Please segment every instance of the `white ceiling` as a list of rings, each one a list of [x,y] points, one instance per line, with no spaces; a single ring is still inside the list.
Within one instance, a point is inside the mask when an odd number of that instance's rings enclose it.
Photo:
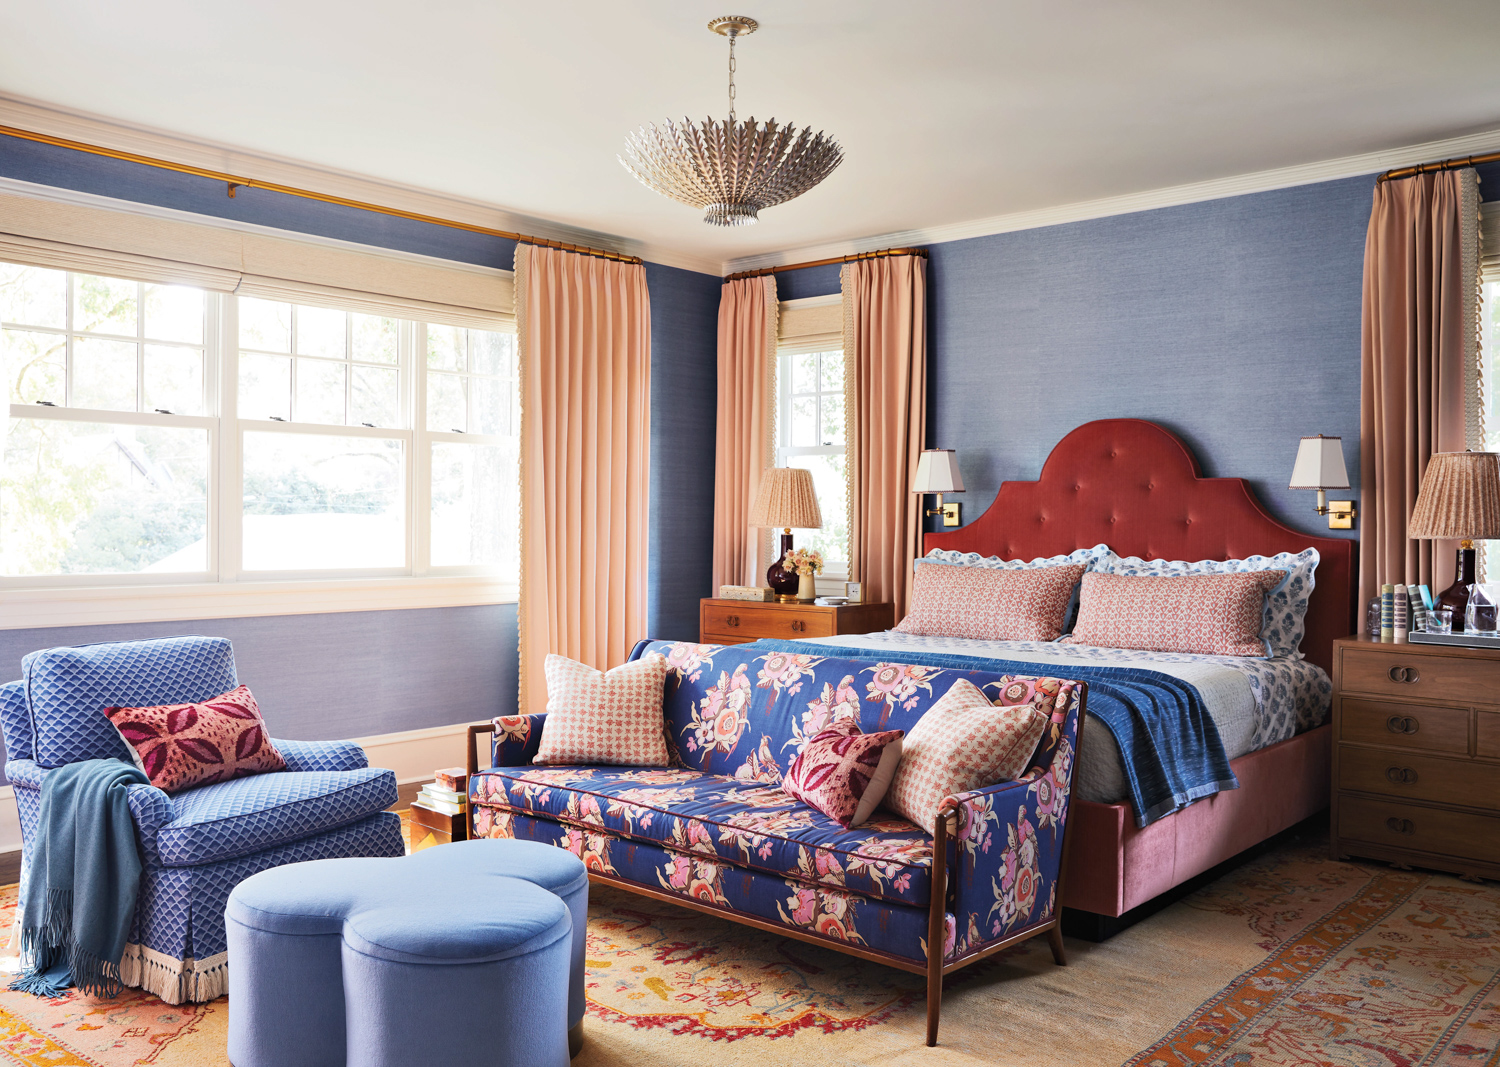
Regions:
[[[1494,0],[1259,0],[1237,3],[1172,0],[1053,3],[969,0],[750,0],[742,10],[714,1],[316,0],[138,0],[130,4],[83,0],[0,3],[0,91],[133,124],[475,200],[712,262],[996,216],[1400,147],[1500,127],[1500,9]],[[826,129],[845,146],[846,162],[821,186],[743,229],[708,228],[695,211],[639,186],[615,160],[625,132],[649,120],[724,113],[726,43],[703,27],[711,16],[748,13],[763,27],[739,45],[739,112]]]

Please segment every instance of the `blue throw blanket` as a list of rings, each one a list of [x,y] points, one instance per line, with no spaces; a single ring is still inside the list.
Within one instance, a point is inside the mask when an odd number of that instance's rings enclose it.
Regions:
[[[755,646],[769,650],[868,661],[905,662],[922,665],[1034,677],[1057,677],[1088,682],[1087,711],[1107,726],[1119,744],[1137,826],[1145,826],[1204,797],[1238,787],[1219,733],[1197,688],[1169,674],[1135,667],[1071,664],[1067,666],[966,656],[833,646],[809,642],[759,640]]]
[[[82,761],[51,770],[42,782],[39,824],[33,838],[21,933],[21,948],[29,969],[10,985],[10,989],[56,998],[73,983],[90,996],[111,998],[122,989],[119,968],[134,912],[142,867],[127,798],[129,785],[150,783],[145,773],[130,764],[112,759]]]

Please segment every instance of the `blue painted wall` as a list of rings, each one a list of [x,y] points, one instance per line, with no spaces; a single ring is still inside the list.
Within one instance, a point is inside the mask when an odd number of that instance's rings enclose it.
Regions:
[[[1364,242],[1373,182],[1368,176],[929,246],[929,445],[957,449],[967,489],[960,499],[965,523],[985,511],[1004,479],[1033,480],[1056,441],[1083,422],[1108,417],[1147,417],[1177,432],[1197,454],[1206,474],[1247,477],[1282,522],[1326,535],[1312,510],[1314,494],[1286,489],[1300,436],[1318,433],[1342,436],[1354,492],[1334,496],[1357,497],[1361,286]],[[782,292],[806,296],[838,292],[838,275],[814,268],[777,276]]]
[[[329,739],[446,725],[515,711],[517,646],[515,605],[484,607],[0,631],[0,681],[18,677],[20,656],[41,647],[189,633],[223,635],[234,640],[242,677],[256,693],[274,733],[297,739]],[[697,634],[697,599],[710,591],[719,277],[647,263],[652,310],[652,422],[650,511],[649,628],[653,637],[691,637]],[[511,269],[516,242],[257,190],[240,189],[231,200],[223,183],[0,136],[0,176],[472,264]]]

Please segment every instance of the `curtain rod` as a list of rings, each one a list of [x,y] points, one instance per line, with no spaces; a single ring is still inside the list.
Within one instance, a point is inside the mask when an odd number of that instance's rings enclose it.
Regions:
[[[909,248],[894,248],[828,258],[814,261],[776,266],[741,272],[726,276],[723,281],[730,281],[820,266],[888,256],[911,255],[926,259],[929,251],[925,248],[907,247]]]
[[[1404,178],[1426,173],[1459,168],[1500,161],[1500,152],[1493,152],[1485,154],[1469,156],[1390,170],[1379,175],[1376,180],[1377,184],[1390,180]]]
[[[234,199],[238,188],[260,189],[286,195],[454,229],[639,265],[645,262],[639,257],[460,222],[303,189],[234,175],[6,126],[0,125],[0,134],[90,154],[227,183],[227,196]]]

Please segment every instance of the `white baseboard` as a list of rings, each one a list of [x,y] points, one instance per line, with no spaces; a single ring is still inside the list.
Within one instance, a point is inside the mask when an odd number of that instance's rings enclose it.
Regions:
[[[465,765],[467,758],[467,723],[376,735],[353,740],[366,750],[370,766],[394,770],[399,785],[430,781],[436,769]],[[13,786],[0,786],[0,854],[17,851],[21,848],[22,837]]]

